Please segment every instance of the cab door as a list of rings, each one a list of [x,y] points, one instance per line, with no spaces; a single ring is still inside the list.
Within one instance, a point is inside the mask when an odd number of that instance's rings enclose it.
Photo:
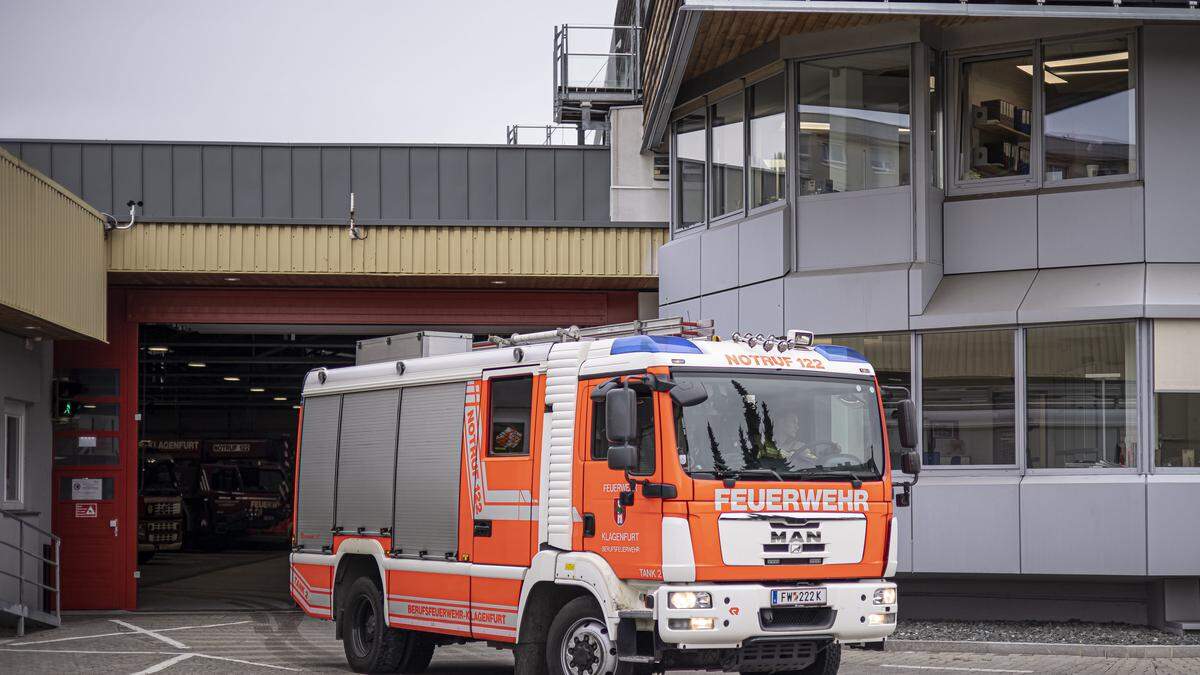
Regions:
[[[621,505],[620,497],[631,489],[624,473],[610,469],[607,463],[608,445],[605,430],[605,403],[590,401],[583,412],[586,432],[583,453],[583,549],[597,553],[607,560],[619,577],[625,579],[662,579],[662,543],[661,537],[663,500],[644,496],[641,489],[635,491],[632,505]],[[663,394],[638,393],[637,404],[639,434],[637,469],[629,472],[631,477],[639,481],[662,482],[662,456],[659,450],[659,440],[662,436],[655,403]],[[596,380],[588,383],[587,393],[605,381]]]

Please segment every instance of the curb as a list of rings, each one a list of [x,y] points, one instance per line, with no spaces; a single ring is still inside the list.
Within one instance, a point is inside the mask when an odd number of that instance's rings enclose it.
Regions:
[[[1200,645],[1115,645],[1059,643],[1000,642],[887,639],[884,644],[884,650],[893,652],[906,651],[988,654],[1003,655],[1057,655],[1114,658],[1200,658]]]

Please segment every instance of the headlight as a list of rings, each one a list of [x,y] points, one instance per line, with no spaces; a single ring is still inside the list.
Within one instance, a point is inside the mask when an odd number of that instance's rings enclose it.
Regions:
[[[876,605],[889,605],[896,604],[897,600],[897,592],[896,588],[881,588],[874,591],[873,603]]]
[[[869,614],[867,617],[867,621],[868,625],[879,625],[894,624],[896,621],[896,613],[879,613]]]
[[[673,609],[708,609],[712,607],[712,598],[710,593],[706,592],[684,591],[669,592],[668,597],[668,605]]]
[[[675,619],[668,619],[668,627],[673,630],[711,630],[715,628],[715,618],[711,617],[691,617],[693,618]]]

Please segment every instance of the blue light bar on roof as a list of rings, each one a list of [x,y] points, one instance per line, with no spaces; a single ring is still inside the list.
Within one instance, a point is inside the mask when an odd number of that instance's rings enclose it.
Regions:
[[[822,344],[814,347],[815,350],[830,361],[868,363],[866,357],[856,350],[851,348],[837,345],[828,345]]]
[[[646,335],[616,338],[609,353],[614,355],[632,353],[663,353],[702,354],[702,350],[688,339],[676,336]]]

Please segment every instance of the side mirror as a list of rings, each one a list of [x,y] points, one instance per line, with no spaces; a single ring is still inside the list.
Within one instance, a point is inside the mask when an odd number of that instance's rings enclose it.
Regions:
[[[905,399],[898,402],[897,416],[899,437],[901,446],[908,451],[914,449],[918,446],[920,430],[915,403],[910,399]]]
[[[610,469],[618,471],[626,471],[636,467],[637,457],[637,450],[634,446],[628,445],[610,445],[607,457],[607,462]]]
[[[921,472],[922,466],[922,461],[919,453],[913,450],[905,451],[901,456],[901,472],[915,476]]]
[[[692,382],[678,384],[670,389],[670,396],[675,403],[682,407],[689,407],[705,402],[708,398],[708,393],[706,389],[698,383]]]
[[[634,390],[622,387],[613,389],[607,392],[605,396],[605,416],[606,434],[609,444],[618,446],[635,444],[638,436],[636,402],[637,396]]]

